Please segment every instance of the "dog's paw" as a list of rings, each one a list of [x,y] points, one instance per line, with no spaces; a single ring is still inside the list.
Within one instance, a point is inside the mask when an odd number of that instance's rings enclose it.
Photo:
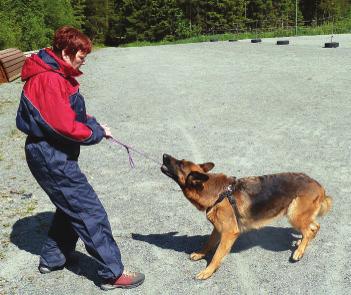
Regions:
[[[194,261],[200,260],[201,259],[205,257],[205,254],[201,253],[194,252],[190,254],[190,259]]]
[[[195,278],[199,280],[205,280],[212,276],[213,272],[213,271],[206,269],[197,274]]]
[[[292,257],[292,260],[295,262],[299,261],[303,256],[304,254],[303,250],[302,252],[299,248],[295,250]]]

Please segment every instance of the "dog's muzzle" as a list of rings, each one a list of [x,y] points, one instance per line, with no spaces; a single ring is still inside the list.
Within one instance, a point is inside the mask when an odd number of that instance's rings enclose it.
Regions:
[[[161,167],[161,172],[170,177],[174,179],[178,178],[177,177],[173,172],[171,166],[171,162],[172,158],[171,156],[167,154],[163,154],[163,165]]]

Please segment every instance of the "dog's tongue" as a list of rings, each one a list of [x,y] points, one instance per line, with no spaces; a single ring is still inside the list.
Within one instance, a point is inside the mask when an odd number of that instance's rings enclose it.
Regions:
[[[161,167],[161,171],[164,173],[167,173],[169,171],[167,166],[163,164]]]

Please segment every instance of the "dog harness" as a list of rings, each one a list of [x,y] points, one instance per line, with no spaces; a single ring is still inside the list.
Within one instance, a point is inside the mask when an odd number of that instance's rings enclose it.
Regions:
[[[236,216],[240,216],[237,206],[236,201],[234,196],[234,192],[239,189],[239,183],[234,177],[234,182],[228,186],[226,190],[219,194],[219,196],[215,203],[211,206],[212,207],[207,208],[206,213],[210,211],[211,209],[226,198],[227,198],[232,206]]]

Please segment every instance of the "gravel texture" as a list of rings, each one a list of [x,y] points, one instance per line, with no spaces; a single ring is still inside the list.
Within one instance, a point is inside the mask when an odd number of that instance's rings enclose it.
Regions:
[[[211,231],[211,224],[183,196],[176,184],[161,173],[157,164],[134,153],[135,169],[130,168],[125,150],[105,142],[95,146],[82,148],[80,164],[104,204],[127,269],[144,271],[146,282],[138,289],[109,291],[116,294],[344,294],[350,293],[351,279],[350,178],[351,110],[350,97],[351,35],[335,35],[332,41],[341,42],[338,49],[322,48],[331,38],[326,36],[289,38],[290,46],[275,46],[276,39],[263,39],[262,44],[251,44],[249,40],[135,48],[107,48],[96,51],[89,55],[87,64],[83,69],[85,75],[79,79],[89,114],[95,115],[101,123],[107,123],[117,138],[159,161],[164,153],[198,162],[213,161],[216,165],[214,171],[239,177],[289,171],[305,172],[320,182],[334,199],[333,210],[321,220],[321,229],[300,262],[292,264],[289,260],[297,234],[292,231],[285,218],[260,230],[242,234],[218,271],[207,281],[196,281],[193,276],[206,266],[206,260],[193,262],[188,259],[190,253],[202,246]],[[102,294],[96,273],[97,263],[88,256],[81,241],[77,248],[80,269],[68,269],[42,276],[37,270],[39,255],[54,209],[48,198],[33,179],[25,163],[23,147],[25,137],[15,129],[15,118],[22,82],[18,81],[0,85],[0,294]]]

